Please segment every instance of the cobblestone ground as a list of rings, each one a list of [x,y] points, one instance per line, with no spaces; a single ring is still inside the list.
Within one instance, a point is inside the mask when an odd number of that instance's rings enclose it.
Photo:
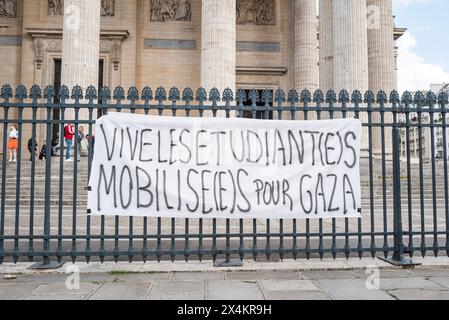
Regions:
[[[58,273],[41,273],[17,274],[9,275],[4,273],[0,275],[0,300],[7,300],[69,300],[123,300],[127,299],[150,300],[297,300],[391,300],[428,299],[449,300],[449,268],[440,266],[436,267],[418,267],[414,269],[394,269],[388,268],[374,269],[302,271],[288,270],[231,271],[225,270],[193,272],[159,272],[137,273],[118,270],[96,273],[79,273],[79,288],[72,288],[74,283],[73,274],[67,274],[62,271]]]

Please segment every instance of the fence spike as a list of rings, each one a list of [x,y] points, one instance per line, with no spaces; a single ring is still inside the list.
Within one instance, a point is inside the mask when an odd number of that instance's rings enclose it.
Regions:
[[[19,84],[17,88],[16,89],[15,98],[16,98],[22,101],[27,98],[27,91],[26,87],[22,84]]]

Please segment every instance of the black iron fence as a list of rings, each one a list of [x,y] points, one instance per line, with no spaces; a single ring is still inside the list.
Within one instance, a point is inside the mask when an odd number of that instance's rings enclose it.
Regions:
[[[387,257],[393,254],[392,261],[401,264],[409,263],[404,255],[449,255],[449,206],[447,116],[448,97],[446,93],[404,93],[401,98],[396,91],[390,93],[380,92],[322,92],[270,90],[238,90],[235,94],[229,89],[222,93],[215,89],[208,92],[201,88],[195,92],[188,88],[183,90],[158,88],[154,92],[147,86],[140,92],[133,86],[127,91],[118,86],[111,95],[110,89],[89,87],[85,93],[77,86],[70,93],[68,88],[47,86],[43,92],[36,84],[28,91],[22,84],[15,89],[5,84],[1,89],[0,115],[2,124],[1,149],[0,262],[9,261],[38,260],[49,266],[50,260],[112,260],[211,259],[264,259],[344,257]],[[256,119],[326,119],[356,117],[362,119],[366,143],[361,162],[362,200],[362,219],[287,220],[283,219],[224,220],[218,219],[177,219],[89,216],[86,211],[87,187],[93,152],[95,119],[109,111],[180,116],[248,117]],[[64,161],[64,125],[72,122],[77,133],[83,126],[85,137],[86,155],[80,147],[83,140],[74,139],[73,162]],[[10,162],[9,143],[11,126],[17,126],[17,162]],[[59,150],[52,154],[58,144]]]

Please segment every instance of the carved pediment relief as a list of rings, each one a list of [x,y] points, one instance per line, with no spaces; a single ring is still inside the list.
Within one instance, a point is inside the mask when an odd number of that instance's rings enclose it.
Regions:
[[[237,8],[236,12],[237,18],[237,24],[242,25],[248,25],[252,24],[257,25],[275,25],[275,0],[237,0]]]
[[[63,4],[64,4],[63,0],[48,0],[48,14],[51,15],[62,15],[63,13]]]
[[[48,15],[63,15],[64,9],[64,0],[48,0]],[[101,15],[104,16],[114,16],[115,14],[115,0],[101,0]]]
[[[16,18],[17,16],[17,0],[0,0],[0,18],[6,17],[7,18]]]
[[[191,0],[150,0],[150,21],[155,22],[181,21],[191,21]]]
[[[115,12],[115,0],[101,0],[101,15],[104,16],[114,16]]]

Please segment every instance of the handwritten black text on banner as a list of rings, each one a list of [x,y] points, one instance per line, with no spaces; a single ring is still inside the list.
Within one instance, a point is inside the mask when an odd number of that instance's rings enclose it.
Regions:
[[[361,204],[359,163],[360,159],[361,124],[359,120],[353,119],[314,121],[272,121],[241,119],[164,117],[116,113],[112,113],[99,119],[96,125],[96,141],[88,201],[91,214],[191,218],[299,218],[360,217],[359,209]]]

